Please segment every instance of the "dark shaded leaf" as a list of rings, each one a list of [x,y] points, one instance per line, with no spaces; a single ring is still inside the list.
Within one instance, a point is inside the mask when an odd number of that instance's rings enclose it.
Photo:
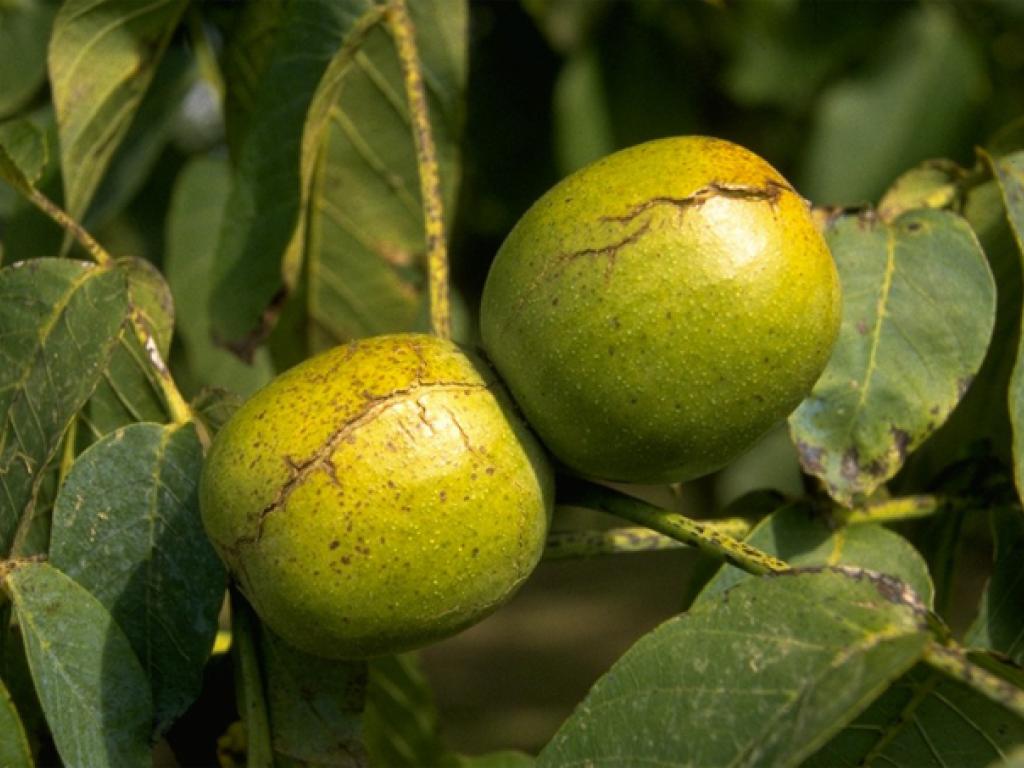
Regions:
[[[142,423],[115,430],[78,457],[64,483],[54,509],[50,561],[96,597],[107,608],[124,631],[152,685],[156,732],[162,732],[194,699],[202,685],[202,670],[213,644],[225,587],[225,573],[203,530],[199,513],[197,489],[203,454],[193,426]]]
[[[324,71],[356,18],[370,6],[370,0],[309,0],[288,4],[279,22],[278,37],[262,70],[250,112],[260,117],[246,126],[242,146],[233,148],[236,164],[212,276],[212,329],[215,339],[236,342],[259,330],[263,313],[281,287],[281,260],[299,214],[299,160],[301,139],[307,108]]]
[[[36,689],[58,750],[65,765],[95,768],[128,768],[151,765],[149,738],[152,718],[152,704],[147,679],[124,634],[101,603],[71,579],[45,562],[19,565],[7,577]]]
[[[429,686],[413,653],[370,660],[366,710],[364,716],[364,742],[372,764],[400,768],[442,765],[447,758],[448,752],[441,738],[437,712]]]
[[[91,394],[107,362],[129,306],[124,276],[118,271],[67,260],[37,259],[12,265],[0,271],[0,409],[0,556],[9,552],[22,518],[29,518],[45,475],[44,468],[53,460],[70,423]]]
[[[1024,260],[1024,150],[989,161],[1000,189],[1006,210],[1006,215],[1016,240],[1020,257]],[[1012,430],[1014,473],[1019,495],[1024,499],[1024,332],[1019,337],[1018,352],[1009,387],[1009,407]]]
[[[271,379],[272,367],[266,350],[257,350],[252,363],[248,364],[214,342],[211,324],[212,273],[219,234],[230,186],[230,169],[225,158],[199,157],[184,167],[176,182],[167,221],[164,267],[178,313],[178,331],[181,341],[188,382],[195,388],[202,386],[221,387],[241,395],[250,394]],[[261,2],[248,7],[260,7]]]
[[[225,119],[229,148],[235,153],[244,143],[246,133],[252,121],[261,83],[272,57],[287,6],[286,0],[261,0],[247,3],[239,10],[236,25],[228,37],[224,52],[223,68],[226,85]]]
[[[914,547],[903,537],[879,525],[861,524],[835,528],[815,513],[811,504],[796,502],[777,510],[760,521],[746,538],[745,542],[761,551],[778,557],[793,567],[826,566],[853,566],[895,577],[910,586],[926,606],[931,606],[934,590],[926,563]],[[701,591],[695,604],[714,600],[737,584],[752,577],[734,566],[725,564]]]
[[[46,0],[22,0],[18,2],[0,4],[0,51],[15,52],[0,57],[0,117],[13,113],[38,90],[45,80],[47,47],[53,18],[56,12],[56,3]]]
[[[999,759],[1015,746],[1024,743],[1024,723],[1007,710],[965,685],[922,664],[913,668],[831,741],[803,764],[808,768],[854,768],[865,765],[886,765],[895,768],[949,768],[953,766],[980,766]]]
[[[822,479],[833,498],[847,506],[867,496],[898,471],[907,457],[944,422],[966,391],[983,360],[993,327],[996,301],[993,279],[977,240],[967,223],[956,215],[942,211],[921,209],[903,214],[890,224],[872,215],[841,216],[825,232],[839,270],[844,300],[842,326],[829,363],[810,395],[790,417],[791,432],[805,471]]]
[[[2,679],[0,679],[0,766],[7,768],[32,768],[34,762],[26,733],[14,703]]]
[[[24,194],[28,194],[29,188],[38,181],[48,163],[48,148],[44,131],[28,120],[16,120],[0,124],[0,177]]]
[[[142,4],[134,0],[68,0],[61,7],[54,21],[48,61],[51,85],[59,130],[66,210],[75,220],[83,217],[116,149],[124,137],[153,76],[170,36],[187,4],[187,0],[161,0]]]
[[[361,717],[366,689],[366,664],[362,662],[339,662],[310,656],[289,646],[265,629],[262,636],[272,744],[278,762],[285,761],[287,765],[352,767],[365,766],[368,759],[361,743]]]
[[[1005,508],[992,510],[992,521],[995,545],[995,562],[992,575],[983,595],[978,616],[966,634],[964,641],[966,645],[999,651],[1012,659],[1018,664],[1024,665],[1024,572],[1021,566],[1024,561],[1024,516],[1019,509]]]
[[[595,686],[541,754],[538,765],[586,764],[591,766],[634,764],[721,766],[794,766],[819,747],[919,659],[930,636],[925,626],[925,610],[905,585],[894,579],[852,569],[793,574],[746,580],[720,597],[662,625],[635,644]]]

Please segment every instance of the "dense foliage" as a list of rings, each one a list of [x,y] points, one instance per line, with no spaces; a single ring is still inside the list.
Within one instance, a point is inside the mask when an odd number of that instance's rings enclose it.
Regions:
[[[426,766],[689,765],[946,766],[1024,765],[1024,511],[1024,339],[1021,335],[1024,230],[1024,14],[1015,0],[952,3],[674,2],[395,0],[0,0],[0,363],[0,765]],[[721,473],[684,486],[609,488],[559,473],[547,561],[600,556],[613,563],[689,546],[702,554],[686,561],[689,583],[627,584],[639,603],[653,590],[669,590],[682,612],[636,640],[565,717],[483,756],[465,757],[447,740],[417,655],[388,656],[365,662],[325,661],[292,648],[262,625],[233,588],[200,523],[197,486],[209,442],[246,396],[301,360],[348,340],[394,331],[438,331],[437,266],[451,267],[453,338],[475,348],[479,294],[494,252],[525,208],[560,177],[618,148],[652,138],[693,133],[720,135],[769,158],[811,202],[838,269],[844,298],[841,332],[824,376],[782,427]],[[567,624],[554,621],[539,633],[553,638]]]

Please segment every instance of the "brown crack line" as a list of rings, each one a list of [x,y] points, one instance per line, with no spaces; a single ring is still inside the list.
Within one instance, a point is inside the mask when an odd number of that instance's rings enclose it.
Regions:
[[[587,248],[575,251],[560,253],[546,263],[540,271],[520,295],[507,320],[513,319],[527,302],[535,296],[536,290],[549,278],[561,271],[567,264],[580,258],[595,257],[609,257],[609,263],[606,269],[606,280],[609,276],[619,250],[636,243],[650,228],[649,220],[621,240],[596,248]]]
[[[255,535],[237,537],[232,549],[236,549],[245,544],[255,544],[262,538],[264,526],[268,516],[285,505],[292,492],[314,472],[323,468],[337,484],[336,468],[331,458],[336,448],[358,428],[392,407],[407,400],[411,395],[426,391],[469,391],[489,389],[493,382],[477,384],[464,382],[432,381],[428,382],[417,382],[406,388],[393,390],[387,394],[368,398],[365,407],[334,430],[312,456],[302,461],[296,461],[288,456],[283,457],[292,475],[282,485],[274,499],[261,510]],[[415,402],[420,410],[420,418],[424,420],[424,406],[417,398]],[[459,432],[465,435],[459,424]]]
[[[656,207],[668,205],[684,211],[693,207],[698,207],[715,197],[722,197],[768,203],[773,207],[784,192],[797,193],[787,184],[769,179],[759,186],[730,184],[721,182],[713,182],[684,197],[659,196],[650,198],[636,205],[623,215],[600,217],[601,221],[610,222],[629,223],[642,214]],[[511,321],[528,301],[535,297],[535,293],[545,280],[556,274],[567,264],[581,257],[610,257],[605,271],[606,281],[610,278],[618,251],[635,243],[650,229],[651,221],[647,220],[638,228],[621,240],[599,248],[589,248],[559,254],[547,263],[519,297],[507,321]]]
[[[783,192],[796,193],[789,185],[768,179],[762,186],[728,184],[719,182],[713,182],[684,197],[659,196],[650,198],[636,205],[623,215],[602,217],[603,221],[629,222],[641,214],[655,207],[667,205],[675,207],[684,211],[693,207],[699,207],[714,197],[720,197],[761,202],[766,202],[770,205],[776,204]]]

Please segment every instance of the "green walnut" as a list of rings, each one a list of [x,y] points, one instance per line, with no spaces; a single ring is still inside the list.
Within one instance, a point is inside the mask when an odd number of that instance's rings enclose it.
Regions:
[[[553,502],[552,474],[543,450],[515,412],[495,373],[453,344],[430,336],[410,334],[368,338],[321,354],[284,373],[246,402],[216,436],[205,464],[200,487],[201,512],[207,534],[260,618],[277,634],[297,648],[322,657],[349,659],[396,653],[435,641],[473,624],[508,599],[535,567],[542,553]]]
[[[785,416],[807,395],[827,363],[841,320],[840,288],[834,262],[812,219],[807,202],[764,160],[738,145],[708,137],[679,137],[654,141],[617,152],[569,176],[543,195],[516,224],[496,256],[483,293],[481,316],[483,346],[530,423],[556,458],[585,476],[629,482],[669,482],[692,478],[720,468]]]

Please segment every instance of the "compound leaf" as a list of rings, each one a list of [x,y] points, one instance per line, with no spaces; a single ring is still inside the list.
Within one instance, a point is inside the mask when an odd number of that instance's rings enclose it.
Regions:
[[[315,346],[328,346],[357,337],[410,329],[416,321],[422,297],[422,266],[425,243],[418,166],[403,78],[394,43],[378,15],[371,12],[369,25],[357,25],[328,68],[311,105],[303,140],[303,215],[285,257],[285,272],[294,281],[304,255],[308,279],[308,305]],[[457,178],[457,155],[466,67],[466,3],[447,2],[442,13],[436,0],[414,0],[409,5],[416,31],[447,211],[453,207]]]
[[[993,327],[996,301],[993,279],[976,237],[963,219],[945,211],[921,209],[904,213],[889,224],[872,215],[840,216],[825,233],[839,270],[844,300],[842,326],[828,366],[810,395],[790,417],[790,427],[804,470],[822,479],[833,498],[847,506],[867,496],[899,470],[908,455],[943,423],[964,394],[984,357]]]
[[[231,342],[247,353],[262,333],[263,314],[281,287],[281,260],[299,214],[299,157],[303,125],[310,100],[324,71],[354,22],[371,4],[370,0],[308,0],[288,4],[280,18],[277,39],[266,56],[249,111],[260,118],[246,123],[241,146],[232,147],[235,166],[212,276],[211,320],[214,337],[221,342]]]
[[[187,4],[187,0],[68,0],[60,9],[54,21],[48,61],[53,98],[59,129],[66,209],[73,218],[81,220],[147,89],[172,32]]]
[[[128,768],[151,765],[149,740],[152,716],[152,704],[147,679],[127,639],[104,606],[84,588],[47,563],[25,563],[15,568],[7,577],[36,689],[59,754],[66,765],[96,768]]]
[[[109,358],[128,309],[127,290],[122,272],[69,260],[35,259],[0,269],[0,471],[0,556],[9,552],[22,519],[31,519],[36,496],[70,423],[92,393]]]
[[[756,765],[795,766],[815,751],[919,659],[930,636],[925,626],[925,609],[907,587],[897,580],[853,568],[745,580],[729,591],[662,625],[633,646],[596,685],[540,755],[539,766],[578,764],[606,766],[629,764],[724,766]]]
[[[162,731],[190,704],[202,685],[202,671],[216,635],[218,613],[223,600],[226,576],[203,530],[198,509],[198,481],[202,463],[202,450],[193,426],[144,423],[121,428],[95,443],[76,460],[64,482],[54,508],[50,561],[96,597],[123,629],[151,683],[157,732]]]

